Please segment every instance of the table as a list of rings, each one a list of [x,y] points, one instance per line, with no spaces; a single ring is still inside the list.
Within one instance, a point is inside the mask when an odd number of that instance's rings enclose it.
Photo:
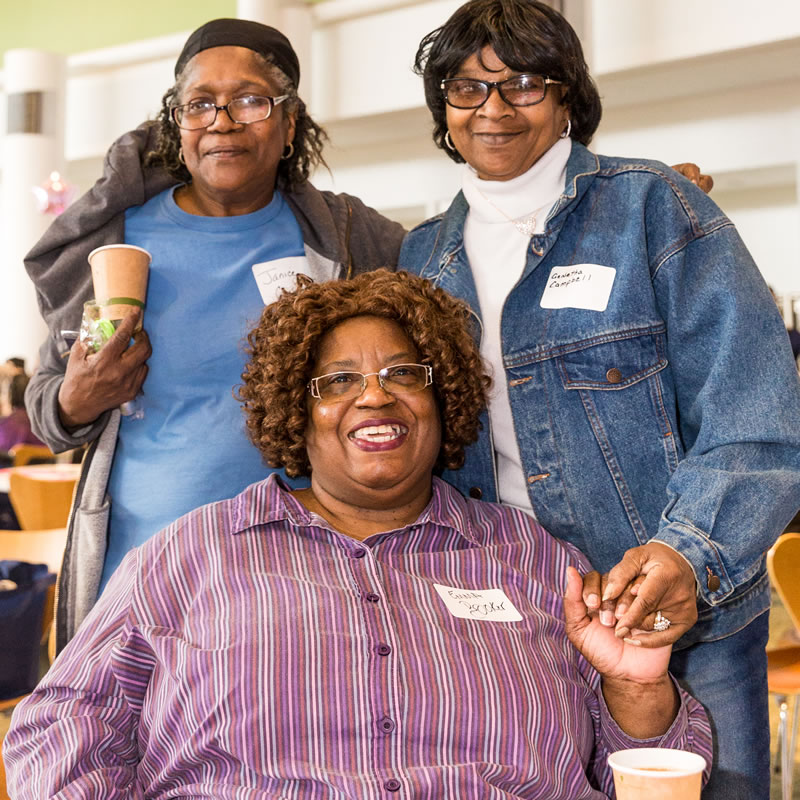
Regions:
[[[17,467],[9,467],[0,469],[0,493],[8,494],[9,488],[9,477],[12,471],[21,473],[35,477],[40,480],[49,480],[78,479],[82,465],[78,464],[57,464],[33,464]]]

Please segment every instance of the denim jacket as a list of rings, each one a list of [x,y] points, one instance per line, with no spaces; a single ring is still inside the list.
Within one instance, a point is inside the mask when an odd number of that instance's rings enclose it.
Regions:
[[[698,587],[698,623],[679,644],[718,639],[737,631],[770,606],[764,554],[800,506],[800,385],[783,323],[767,288],[735,228],[708,196],[661,163],[598,156],[573,142],[565,190],[548,217],[544,233],[531,239],[524,271],[504,303],[501,325],[503,358],[514,425],[531,502],[539,521],[552,533],[577,545],[601,572],[610,569],[627,550],[655,538],[680,552],[693,565]],[[480,308],[462,237],[468,205],[460,192],[446,212],[421,224],[406,237],[398,266],[422,275],[470,304],[480,326]],[[555,281],[554,267],[598,264],[616,270],[605,310],[542,307],[543,294]],[[479,440],[468,449],[464,469],[443,475],[467,495],[498,500],[491,431],[486,414]],[[591,281],[592,266],[571,274]]]

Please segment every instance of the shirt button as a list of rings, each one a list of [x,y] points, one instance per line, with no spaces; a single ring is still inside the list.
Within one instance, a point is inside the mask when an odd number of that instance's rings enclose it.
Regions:
[[[390,654],[392,650],[391,646],[385,643],[380,643],[382,644],[377,645],[376,650],[377,653],[382,656],[386,656]]]
[[[381,600],[380,599],[379,595],[375,593],[368,593],[365,599],[370,602],[373,603],[377,603]]]
[[[366,554],[366,550],[362,548],[353,551],[351,555],[354,558],[358,559],[363,558]]]
[[[388,717],[385,717],[380,720],[379,726],[381,730],[385,733],[390,733],[395,730],[395,724],[392,719]]]
[[[384,782],[384,787],[387,791],[392,792],[397,792],[402,787],[399,781],[395,779],[391,779]]]
[[[482,498],[482,490],[478,487],[471,487],[468,492],[470,498],[478,500]]]
[[[616,384],[622,382],[623,376],[621,372],[618,368],[614,367],[609,369],[606,374],[606,378],[610,384]]]

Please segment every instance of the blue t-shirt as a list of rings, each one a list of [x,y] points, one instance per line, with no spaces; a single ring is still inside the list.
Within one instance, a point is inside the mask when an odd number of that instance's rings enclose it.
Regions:
[[[243,349],[247,332],[257,323],[264,305],[253,271],[254,264],[269,269],[268,261],[302,270],[304,250],[300,228],[281,194],[276,192],[270,205],[251,214],[226,217],[201,217],[183,212],[175,203],[172,188],[161,193],[143,205],[127,210],[125,224],[125,242],[143,247],[153,254],[143,323],[154,349],[140,400],[145,415],[141,420],[123,417],[109,482],[111,509],[108,545],[101,587],[105,585],[125,554],[181,515],[201,505],[232,496],[272,471],[265,465],[258,450],[247,438],[243,411],[233,392],[240,383],[246,357]],[[286,270],[276,266],[274,272],[283,274]]]

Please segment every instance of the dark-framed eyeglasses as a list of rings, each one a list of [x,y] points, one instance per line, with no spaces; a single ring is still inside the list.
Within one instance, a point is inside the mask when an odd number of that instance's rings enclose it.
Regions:
[[[366,390],[368,376],[376,375],[381,387],[391,395],[421,391],[433,383],[432,366],[420,364],[398,364],[385,367],[379,371],[365,374],[357,371],[339,371],[311,378],[307,388],[313,397],[324,402],[338,402],[358,397]]]
[[[564,82],[540,75],[524,73],[501,81],[494,82],[468,78],[453,78],[442,80],[440,86],[446,103],[454,108],[465,109],[477,109],[486,102],[492,89],[496,89],[505,103],[514,106],[529,106],[537,104],[544,100],[547,88],[551,84],[560,85]]]
[[[270,117],[274,107],[289,98],[289,94],[276,97],[253,95],[247,95],[233,99],[224,105],[217,105],[210,101],[204,100],[198,100],[171,107],[170,112],[173,120],[177,126],[185,130],[196,130],[211,126],[215,121],[220,111],[225,111],[233,122],[239,124],[249,124],[261,121]]]

